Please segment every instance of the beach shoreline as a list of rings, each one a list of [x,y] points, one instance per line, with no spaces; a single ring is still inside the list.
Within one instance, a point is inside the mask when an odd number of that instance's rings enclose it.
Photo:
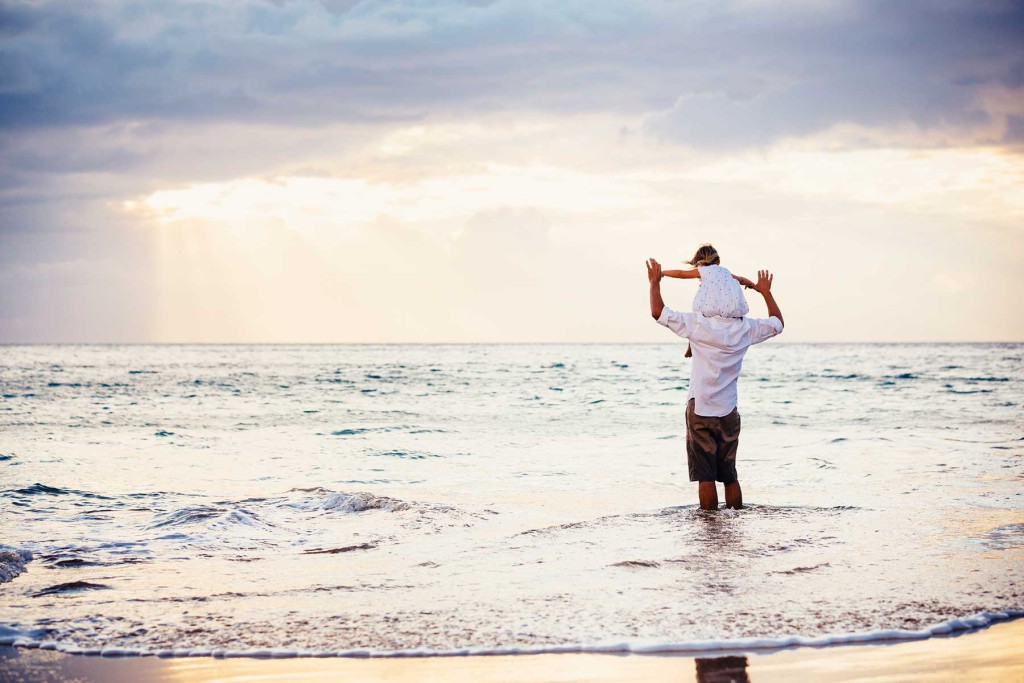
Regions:
[[[671,654],[587,653],[368,658],[338,657],[257,658],[122,656],[77,655],[36,648],[0,646],[0,673],[5,681],[107,681],[114,683],[133,681],[239,681],[257,678],[287,681],[385,681],[392,683],[411,681],[549,681],[554,682],[679,680],[680,676],[694,675],[698,681],[734,680],[762,682],[792,680],[843,681],[932,680],[1024,681],[1024,655],[1019,646],[1024,640],[1024,619],[1016,619],[969,631],[932,637],[926,640],[764,650]]]

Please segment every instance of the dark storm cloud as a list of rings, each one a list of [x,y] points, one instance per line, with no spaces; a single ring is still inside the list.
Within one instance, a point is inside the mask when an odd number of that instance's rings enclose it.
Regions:
[[[285,1],[154,3],[75,2],[7,3],[1,12],[0,124],[6,132],[22,128],[91,125],[133,120],[265,122],[304,126],[359,120],[405,120],[450,113],[465,114],[502,110],[659,112],[650,129],[667,138],[695,146],[741,146],[763,144],[781,136],[811,133],[843,121],[874,127],[908,123],[968,129],[986,123],[991,114],[978,107],[978,89],[994,84],[1020,88],[1024,75],[1024,3],[968,0],[960,2],[632,2],[626,3]]]

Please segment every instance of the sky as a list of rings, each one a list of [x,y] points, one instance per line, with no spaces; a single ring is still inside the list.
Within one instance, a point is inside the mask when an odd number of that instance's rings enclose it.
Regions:
[[[762,267],[775,272],[773,291],[786,317],[786,341],[1023,341],[1024,247],[1024,3],[1004,0],[607,0],[461,0],[372,2],[368,0],[197,0],[144,3],[109,0],[0,1],[0,342],[641,342],[670,340],[649,317],[645,258],[679,268],[704,241],[715,244],[727,269],[750,278]],[[697,285],[680,279],[663,285],[667,305],[687,311]],[[766,315],[760,296],[748,293],[752,316]]]

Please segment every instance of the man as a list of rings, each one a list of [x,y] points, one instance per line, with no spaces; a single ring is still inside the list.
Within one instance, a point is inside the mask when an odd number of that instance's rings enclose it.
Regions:
[[[771,293],[772,275],[767,270],[758,271],[758,279],[753,288],[763,296],[770,317],[766,319],[706,317],[698,313],[677,312],[664,305],[661,293],[662,266],[652,258],[647,263],[650,292],[651,315],[662,325],[689,341],[692,352],[691,378],[686,410],[688,470],[690,480],[699,482],[699,499],[702,510],[718,510],[716,480],[724,483],[726,507],[738,509],[742,507],[742,495],[736,471],[735,461],[741,424],[737,406],[737,383],[744,356],[749,346],[762,342],[782,332],[784,325],[782,314]]]

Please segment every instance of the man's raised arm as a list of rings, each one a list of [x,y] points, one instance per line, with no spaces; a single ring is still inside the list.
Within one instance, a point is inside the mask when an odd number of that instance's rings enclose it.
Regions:
[[[769,316],[777,317],[784,327],[784,320],[780,309],[771,292],[771,287],[773,276],[768,270],[759,270],[757,283],[752,287],[763,296],[767,306]],[[652,290],[652,307],[653,305],[653,288]]]
[[[661,294],[660,283],[663,275],[661,266],[657,261],[652,258],[647,261],[647,269],[650,286],[650,299],[651,315],[655,320],[659,320],[665,306]]]

